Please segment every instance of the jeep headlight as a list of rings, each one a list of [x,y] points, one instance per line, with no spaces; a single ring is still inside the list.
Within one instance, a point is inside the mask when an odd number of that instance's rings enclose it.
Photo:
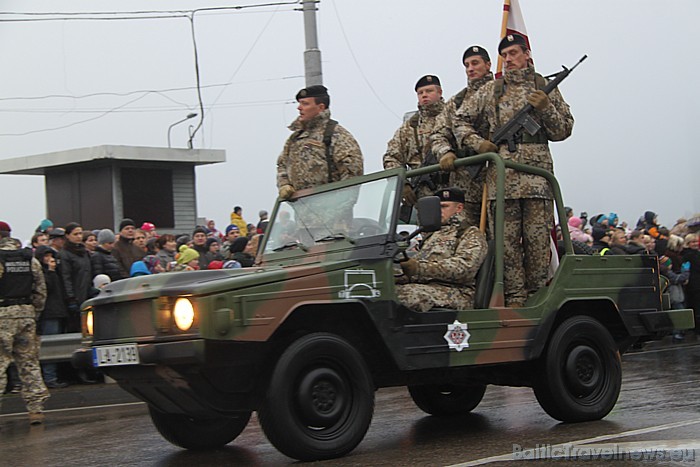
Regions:
[[[194,322],[195,313],[194,308],[189,299],[185,298],[178,298],[175,303],[172,314],[176,327],[182,331],[186,331],[190,329]]]
[[[94,320],[93,311],[91,310],[86,313],[86,326],[87,334],[91,336],[93,335],[94,329]]]

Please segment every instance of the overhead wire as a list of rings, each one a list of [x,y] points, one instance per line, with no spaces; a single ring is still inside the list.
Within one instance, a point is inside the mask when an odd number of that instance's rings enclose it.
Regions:
[[[381,97],[374,88],[364,72],[354,52],[347,35],[334,0],[331,1],[343,37],[353,60],[360,74],[372,93],[383,106],[387,110],[398,119],[402,121],[402,117],[395,113]]]

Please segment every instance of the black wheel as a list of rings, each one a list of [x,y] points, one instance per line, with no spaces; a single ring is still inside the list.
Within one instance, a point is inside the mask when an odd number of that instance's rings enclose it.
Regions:
[[[600,322],[587,316],[576,316],[566,320],[557,327],[539,364],[539,370],[534,387],[535,394],[542,408],[555,419],[566,422],[574,422],[598,420],[606,416],[613,408],[618,398],[621,386],[621,362],[618,349],[610,334]]]
[[[408,389],[411,396],[416,405],[422,410],[427,413],[436,416],[449,416],[463,414],[470,412],[477,407],[483,398],[486,389],[486,385],[475,385],[471,386],[450,384],[440,385],[431,385],[409,386]]]
[[[325,333],[315,333],[303,337],[292,343],[282,354],[274,368],[268,390],[258,414],[259,421],[269,441],[286,456],[305,461],[310,461],[340,457],[354,449],[364,437],[371,421],[374,407],[374,388],[372,380],[363,358],[353,346],[339,336]]]
[[[165,439],[175,445],[192,450],[202,450],[218,448],[227,444],[232,441],[244,430],[251,416],[251,412],[244,412],[235,417],[224,417],[212,419],[195,419],[179,414],[169,414],[161,412],[149,406],[150,415],[154,425]]]

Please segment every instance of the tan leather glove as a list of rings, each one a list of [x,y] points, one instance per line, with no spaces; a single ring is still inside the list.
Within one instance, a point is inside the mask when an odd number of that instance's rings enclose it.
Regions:
[[[498,146],[488,140],[484,140],[480,145],[478,149],[478,153],[481,154],[485,153],[490,152],[498,153]]]
[[[418,271],[418,262],[412,258],[400,263],[400,265],[404,274],[409,277],[416,275]]]
[[[292,185],[286,184],[288,185],[284,185],[279,188],[279,197],[282,199],[288,199],[292,196],[295,191],[294,187]]]
[[[416,195],[409,184],[405,184],[403,189],[402,196],[403,200],[409,205],[413,206],[417,203],[417,199]]]
[[[453,171],[455,168],[454,163],[457,158],[454,152],[451,151],[444,154],[441,158],[439,162],[440,166],[443,171]]]
[[[546,93],[542,90],[538,90],[527,96],[527,102],[532,105],[535,109],[539,111],[543,111],[548,105],[550,101]]]

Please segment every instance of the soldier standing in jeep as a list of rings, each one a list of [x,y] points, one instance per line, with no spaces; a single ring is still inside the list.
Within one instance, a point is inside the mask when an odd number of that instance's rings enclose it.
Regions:
[[[442,95],[442,88],[439,78],[434,75],[425,75],[419,79],[414,88],[418,99],[418,111],[402,124],[388,143],[387,150],[383,158],[383,169],[400,168],[415,169],[425,165],[437,164],[437,160],[432,156],[430,136],[435,126],[437,116],[441,113],[445,105]],[[414,205],[419,197],[428,195],[438,189],[447,186],[447,177],[443,180],[443,174],[437,174],[420,179],[413,187],[407,183],[403,189],[402,197],[409,205]]]
[[[437,117],[431,139],[433,152],[438,159],[443,170],[454,171],[454,162],[457,158],[466,157],[477,153],[470,148],[464,147],[461,142],[457,142],[454,132],[455,116],[457,110],[462,106],[463,102],[471,98],[485,84],[493,80],[490,57],[485,48],[475,45],[466,49],[462,56],[462,60],[468,79],[468,85],[447,101],[442,112]],[[469,170],[477,168],[473,166],[455,171],[451,176],[451,185],[462,188],[465,192],[465,214],[468,220],[475,225],[479,225],[483,185],[483,171]],[[481,135],[488,136],[488,122],[481,121],[477,129]]]
[[[434,307],[442,307],[456,309],[470,309],[473,303],[475,277],[487,253],[487,245],[484,234],[476,227],[467,223],[464,213],[464,192],[457,188],[446,188],[435,193],[440,199],[442,228],[427,239],[416,256],[400,263],[407,282],[400,281],[396,288],[397,300],[411,310],[425,312]]]
[[[296,96],[298,103],[299,117],[288,127],[294,132],[287,140],[283,150],[277,161],[277,184],[280,198],[287,199],[297,190],[342,180],[363,174],[363,157],[358,143],[349,131],[330,118],[330,97],[326,88],[321,85],[314,85],[299,91]]]
[[[566,103],[556,88],[548,96],[542,89],[546,84],[546,80],[536,73],[530,62],[530,51],[523,36],[513,34],[503,38],[498,47],[499,53],[504,59],[506,69],[503,79],[498,79],[485,84],[472,99],[468,100],[458,111],[455,131],[459,141],[479,153],[496,152],[505,160],[517,162],[553,172],[553,164],[547,141],[560,141],[569,137],[572,131],[574,120]],[[505,242],[505,272],[504,285],[506,306],[523,306],[528,296],[546,284],[549,263],[550,243],[550,232],[553,227],[553,193],[546,180],[540,176],[506,170],[504,224]],[[517,138],[514,152],[505,143],[498,146],[480,135],[475,125],[481,119],[487,119],[492,133],[508,122],[526,103],[535,107],[531,115],[541,127],[533,136],[524,132]],[[487,172],[488,195],[493,212],[494,206],[496,181],[494,168],[490,166]],[[493,214],[488,222],[493,223]]]

